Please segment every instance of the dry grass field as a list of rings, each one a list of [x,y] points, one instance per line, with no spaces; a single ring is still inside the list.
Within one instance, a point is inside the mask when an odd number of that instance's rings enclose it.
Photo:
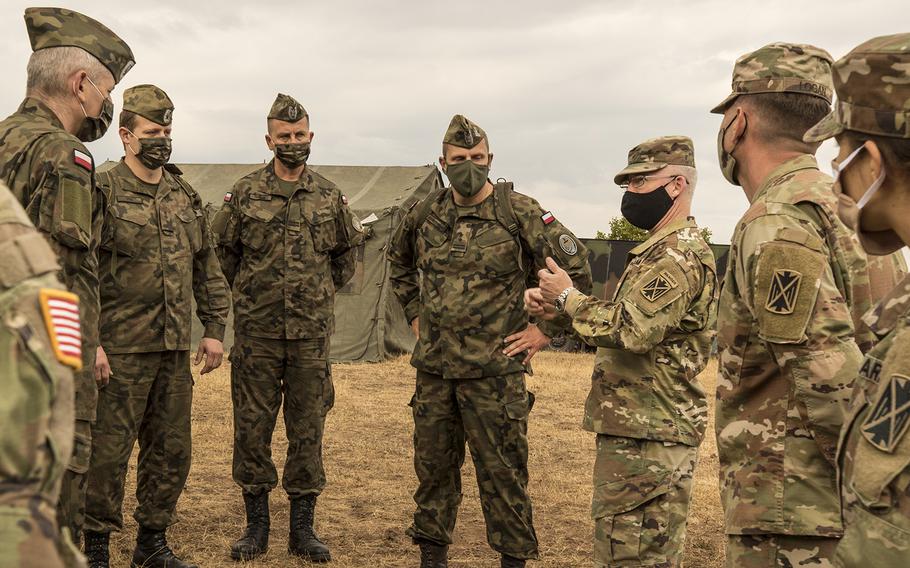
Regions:
[[[412,467],[410,398],[413,390],[413,371],[405,357],[382,364],[335,365],[336,405],[328,420],[325,447],[328,486],[319,501],[316,531],[331,546],[336,568],[401,568],[418,566],[418,553],[404,533],[414,507],[410,496],[417,483]],[[529,424],[531,490],[535,508],[535,523],[541,546],[541,562],[529,564],[541,568],[590,566],[593,524],[589,516],[594,436],[579,427],[593,361],[592,355],[542,353],[535,360],[536,375],[529,378],[529,387],[538,396]],[[272,536],[268,555],[245,565],[229,560],[230,543],[240,535],[244,522],[242,499],[231,479],[232,420],[227,367],[202,378],[197,377],[193,419],[194,459],[190,477],[178,509],[180,522],[169,530],[169,539],[179,553],[203,567],[250,566],[302,566],[306,564],[287,555],[288,504],[280,487],[271,494]],[[721,567],[723,557],[722,518],[717,487],[717,455],[711,426],[701,450],[688,531],[685,565],[702,568]],[[463,472],[465,493],[456,531],[456,543],[450,550],[450,567],[498,567],[498,556],[487,546],[472,464],[469,456]],[[131,515],[134,507],[135,451],[124,506],[127,528],[112,539],[112,566],[128,566],[136,531]],[[286,449],[284,429],[279,425],[272,450],[280,472]],[[713,362],[701,377],[712,404],[716,366]]]

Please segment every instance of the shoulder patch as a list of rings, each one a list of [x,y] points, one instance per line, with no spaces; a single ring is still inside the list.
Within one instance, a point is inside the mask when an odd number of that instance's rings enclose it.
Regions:
[[[640,292],[643,297],[650,302],[655,302],[667,293],[678,286],[676,279],[667,271],[663,271],[657,275],[646,283],[640,288]]]
[[[232,202],[233,194],[232,192],[226,192],[224,196],[223,201],[226,203]]]
[[[563,252],[570,256],[576,255],[578,251],[578,246],[575,240],[568,233],[564,233],[559,236],[558,241],[559,245]]]
[[[80,166],[90,172],[94,171],[92,157],[88,154],[77,149],[73,149],[73,160],[75,164]]]
[[[758,334],[761,339],[774,343],[799,343],[805,340],[805,332],[814,309],[827,259],[824,254],[801,245],[789,242],[772,241],[759,248],[753,281],[754,287],[749,295],[758,325]]]
[[[81,327],[79,313],[79,301],[76,295],[66,291],[49,288],[40,289],[39,296],[42,312],[55,356],[63,364],[80,371],[82,365],[82,348]]]
[[[554,215],[549,211],[548,211],[541,215],[541,219],[545,225],[548,225],[556,220]]]
[[[910,377],[894,373],[883,386],[878,399],[862,425],[862,433],[869,443],[881,450],[888,453],[893,453],[902,438],[910,427]]]
[[[767,300],[765,304],[765,309],[775,314],[786,315],[792,314],[795,308],[800,285],[802,278],[802,274],[794,270],[786,269],[779,269],[774,271],[769,289]]]

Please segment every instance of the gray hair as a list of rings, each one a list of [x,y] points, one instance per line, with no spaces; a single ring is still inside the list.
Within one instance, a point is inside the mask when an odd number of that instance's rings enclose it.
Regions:
[[[84,70],[91,79],[97,83],[103,76],[113,77],[109,70],[95,57],[81,48],[69,46],[39,49],[31,54],[27,67],[27,96],[39,93],[47,97],[60,97],[66,95],[68,90],[66,79],[76,71]]]
[[[694,192],[698,177],[696,168],[688,166],[676,165],[668,165],[663,170],[664,175],[682,175],[687,181],[691,192]]]

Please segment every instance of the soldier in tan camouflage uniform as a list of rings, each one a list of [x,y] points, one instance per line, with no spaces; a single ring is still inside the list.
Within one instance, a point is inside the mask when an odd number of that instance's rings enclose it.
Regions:
[[[125,90],[119,132],[126,156],[112,169],[96,175],[108,205],[100,247],[101,320],[96,369],[108,384],[100,391],[89,475],[86,517],[85,550],[93,567],[108,566],[108,534],[123,529],[122,506],[127,465],[136,440],[139,444],[136,521],[140,526],[132,563],[139,566],[178,568],[192,566],[176,558],[166,542],[165,531],[175,520],[176,505],[190,469],[192,380],[189,352],[193,298],[204,332],[194,360],[197,365],[204,361],[202,376],[221,365],[223,336],[229,307],[229,290],[220,268],[200,198],[169,161],[170,154],[173,105],[164,91],[152,85],[141,85]]]
[[[694,468],[707,423],[707,406],[704,391],[696,377],[705,367],[713,342],[717,297],[717,281],[714,256],[690,214],[696,178],[693,143],[688,137],[668,136],[645,141],[629,151],[628,164],[613,180],[625,189],[621,212],[632,224],[650,232],[647,240],[630,251],[630,259],[610,302],[576,291],[568,274],[554,263],[540,273],[540,288],[526,291],[526,303],[532,316],[551,317],[561,311],[572,317],[573,328],[584,342],[599,347],[582,427],[597,434],[592,512],[595,523],[594,565],[598,567],[631,566],[677,567],[681,564]],[[556,312],[544,312],[555,303]]]
[[[329,340],[334,328],[334,293],[354,276],[356,247],[362,243],[363,228],[336,186],[306,166],[313,134],[309,129],[309,115],[294,98],[279,93],[269,113],[266,141],[276,158],[265,167],[239,180],[224,198],[224,203],[213,222],[218,238],[223,270],[234,291],[235,340],[231,353],[234,418],[233,480],[242,488],[248,523],[243,536],[232,546],[231,556],[236,560],[253,558],[266,551],[269,531],[268,495],[277,486],[277,472],[271,457],[271,439],[282,402],[289,445],[282,483],[291,501],[289,553],[318,562],[330,561],[330,549],[315,536],[313,526],[316,501],[326,482],[322,459],[322,442],[326,415],[335,403],[329,360]]]
[[[56,275],[60,268],[55,255],[45,239],[34,228],[13,194],[0,182],[0,362],[0,391],[0,423],[3,427],[0,437],[0,537],[0,565],[12,568],[55,568],[84,566],[84,560],[66,535],[59,532],[56,512],[61,480],[73,442],[73,370],[79,370],[82,364],[78,297],[64,290]]]
[[[69,467],[63,478],[59,511],[61,526],[71,531],[78,541],[84,520],[85,479],[91,448],[91,423],[95,418],[97,391],[93,373],[97,335],[98,307],[97,251],[103,214],[102,198],[94,187],[94,162],[83,142],[95,140],[107,130],[113,110],[110,92],[134,63],[131,49],[116,35],[100,23],[79,13],[57,8],[28,8],[25,17],[33,53],[29,61],[26,98],[15,113],[0,123],[0,181],[5,182],[24,208],[33,224],[48,238],[61,263],[61,280],[79,297],[83,318],[82,370],[75,375],[75,441]]]
[[[864,318],[880,340],[863,362],[853,392],[848,419],[840,440],[838,459],[845,523],[844,535],[836,551],[835,566],[893,568],[910,566],[910,376],[910,281],[904,280]],[[888,255],[910,243],[910,119],[910,33],[877,37],[861,44],[834,64],[834,86],[838,98],[833,111],[805,134],[805,140],[815,143],[835,136],[840,148],[834,166],[841,218],[855,230],[861,244],[870,255]]]
[[[854,338],[853,310],[859,305],[856,290],[869,288],[865,272],[857,272],[852,234],[837,217],[837,201],[830,178],[819,171],[813,155],[819,144],[802,142],[802,133],[828,112],[832,92],[831,59],[827,52],[810,45],[771,44],[738,59],[733,73],[733,93],[712,111],[724,115],[717,139],[722,173],[730,183],[741,185],[751,204],[735,229],[718,314],[719,375],[717,389],[716,427],[729,566],[831,566],[834,549],[843,531],[834,460],[844,409],[862,356]]]
[[[534,401],[523,380],[531,358],[560,327],[544,321],[540,327],[529,323],[521,301],[526,287],[536,285],[536,269],[543,267],[547,256],[555,256],[566,265],[581,289],[589,292],[591,284],[585,247],[533,199],[512,190],[512,183],[492,184],[487,177],[492,157],[486,133],[462,115],[454,116],[444,137],[441,165],[453,186],[433,193],[411,207],[393,237],[388,253],[393,290],[413,327],[420,330],[411,363],[417,369],[416,392],[411,402],[415,424],[414,459],[419,485],[414,497],[418,507],[408,533],[421,548],[421,568],[444,568],[462,494],[460,471],[464,461],[466,440],[474,460],[490,546],[502,554],[502,567],[518,567],[539,555],[527,485],[527,419]]]

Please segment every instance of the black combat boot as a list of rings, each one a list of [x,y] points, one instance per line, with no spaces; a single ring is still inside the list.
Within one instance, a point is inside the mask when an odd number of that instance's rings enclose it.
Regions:
[[[168,546],[164,530],[156,530],[140,527],[131,563],[131,568],[198,568],[197,566],[179,559]]]
[[[102,532],[85,531],[84,536],[84,551],[88,564],[88,568],[109,568],[109,541],[110,533]]]
[[[507,555],[503,554],[501,560],[501,568],[524,568],[526,564],[526,560],[517,558]]]
[[[317,496],[312,494],[292,499],[290,505],[290,531],[288,548],[289,553],[318,563],[329,562],[331,558],[329,549],[316,535],[313,528],[316,500]]]
[[[241,560],[246,561],[257,557],[267,552],[270,527],[269,502],[269,492],[264,492],[257,495],[242,493],[246,512],[246,520],[247,524],[243,534],[231,547],[231,558],[237,561]]]
[[[420,568],[447,568],[447,557],[448,545],[441,545],[425,540],[417,540],[421,554],[421,559]]]

